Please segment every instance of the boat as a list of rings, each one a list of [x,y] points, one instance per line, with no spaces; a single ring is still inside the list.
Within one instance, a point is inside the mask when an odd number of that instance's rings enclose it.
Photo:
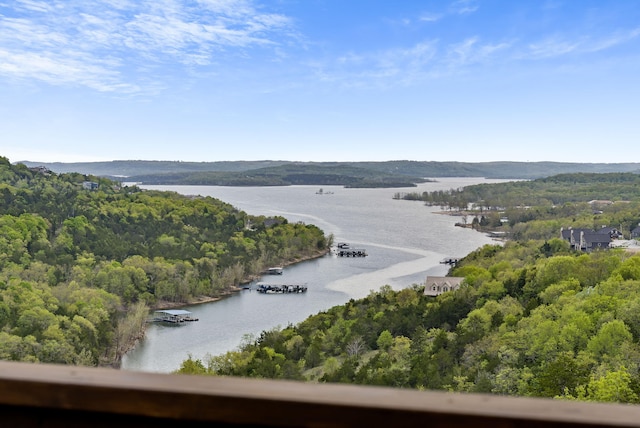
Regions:
[[[329,195],[334,193],[331,191],[324,191],[321,187],[316,193],[316,194],[321,195]]]
[[[266,273],[270,275],[282,275],[283,273],[283,268],[281,267],[272,267],[267,269]]]

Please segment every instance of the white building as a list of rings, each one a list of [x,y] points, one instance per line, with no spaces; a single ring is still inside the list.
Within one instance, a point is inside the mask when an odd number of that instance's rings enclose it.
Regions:
[[[449,277],[427,276],[425,283],[425,289],[424,294],[428,296],[437,296],[445,292],[457,290],[460,288],[462,281],[466,278],[462,277]]]

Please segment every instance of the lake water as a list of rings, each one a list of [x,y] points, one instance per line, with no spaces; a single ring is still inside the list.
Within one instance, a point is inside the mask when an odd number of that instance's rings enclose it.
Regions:
[[[454,226],[461,218],[440,214],[440,207],[428,207],[417,201],[393,200],[395,192],[447,190],[473,184],[505,181],[476,178],[443,178],[431,183],[424,183],[413,189],[348,189],[336,186],[323,186],[324,195],[317,194],[319,186],[257,187],[182,186],[142,186],[151,189],[176,191],[182,194],[211,196],[226,202],[252,215],[283,216],[291,222],[301,222],[318,225],[326,234],[334,234],[334,243],[347,242],[353,247],[366,249],[369,256],[362,258],[343,258],[332,255],[286,267],[282,276],[267,276],[260,280],[265,283],[305,283],[309,290],[304,294],[268,295],[246,290],[216,302],[187,307],[200,321],[178,326],[149,324],[145,338],[123,358],[122,368],[126,370],[157,372],[170,372],[178,369],[182,361],[190,356],[201,359],[236,349],[242,342],[266,330],[300,322],[309,316],[352,299],[363,297],[385,285],[398,289],[423,283],[427,275],[446,275],[449,266],[438,263],[446,257],[462,257],[483,245],[494,242],[484,234]]]

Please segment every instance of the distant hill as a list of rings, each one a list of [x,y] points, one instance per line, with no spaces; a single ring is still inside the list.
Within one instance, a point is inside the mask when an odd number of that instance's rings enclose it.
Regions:
[[[207,171],[187,173],[177,173],[142,175],[131,176],[129,180],[140,183],[149,184],[206,185],[237,186],[275,186],[298,185],[339,185],[347,187],[414,187],[418,183],[427,181],[421,177],[376,170],[347,164],[339,164],[333,165],[309,163],[292,163],[282,165],[236,172],[214,171]]]
[[[243,171],[292,163],[287,161],[237,161],[203,162],[160,161],[146,160],[116,160],[105,162],[84,162],[74,163],[21,161],[15,163],[22,163],[29,167],[43,166],[57,173],[76,172],[101,176],[128,177],[136,175],[197,172],[206,171],[223,171],[228,172]]]
[[[564,173],[587,173],[640,172],[640,163],[573,163],[551,162],[484,162],[480,163],[417,161],[402,160],[378,162],[297,162],[268,160],[256,161],[192,162],[126,160],[124,161],[72,163],[49,163],[26,161],[20,162],[30,167],[43,166],[57,173],[72,172],[118,178],[148,184],[188,184],[242,186],[307,184],[314,185],[342,185],[352,187],[399,187],[412,186],[428,177],[479,177],[509,179],[531,179],[547,177]]]
[[[585,173],[640,172],[640,163],[574,163],[552,162],[510,162],[506,161],[473,163],[457,162],[413,161],[399,160],[401,161],[371,162],[360,162],[353,164],[361,167],[386,172],[425,177],[476,177],[514,179],[531,179],[547,177],[563,173]]]

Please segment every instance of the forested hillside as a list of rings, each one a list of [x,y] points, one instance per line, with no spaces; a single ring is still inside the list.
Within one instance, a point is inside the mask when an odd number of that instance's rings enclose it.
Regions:
[[[640,254],[623,249],[610,249],[584,253],[571,250],[568,242],[560,239],[560,227],[587,227],[596,229],[607,224],[623,225],[627,239],[631,227],[640,223],[639,189],[633,190],[634,176],[598,175],[587,177],[559,177],[548,180],[554,186],[564,187],[567,200],[556,205],[542,197],[538,206],[511,205],[495,212],[498,216],[497,227],[508,230],[512,238],[503,245],[486,246],[465,257],[450,271],[450,275],[464,278],[462,289],[434,297],[424,296],[424,285],[417,284],[399,291],[386,287],[362,300],[354,300],[311,317],[299,324],[265,332],[236,351],[202,361],[190,359],[183,362],[180,373],[192,373],[296,379],[319,382],[340,382],[413,388],[635,403],[640,402]],[[492,191],[501,204],[518,192],[533,202],[548,190],[544,185],[536,187],[530,183],[510,183],[496,188],[482,187],[482,196],[470,197],[464,204],[477,203],[478,210],[468,212],[480,218],[493,215],[495,208],[478,203]],[[624,201],[595,207],[585,201],[595,195]],[[451,198],[480,192],[472,186],[464,190],[448,192]]]
[[[188,302],[222,295],[234,290],[240,282],[274,264],[282,264],[323,253],[331,243],[316,226],[289,223],[283,218],[253,217],[213,198],[187,197],[173,193],[141,191],[138,187],[122,187],[107,179],[74,173],[56,174],[44,169],[30,169],[23,165],[11,165],[5,157],[0,160],[0,359],[91,365],[114,364],[135,338],[140,334],[150,307]]]
[[[429,205],[439,205],[444,211],[461,216],[468,226],[483,230],[499,231],[514,240],[535,239],[547,239],[558,236],[562,227],[599,229],[604,226],[616,227],[628,238],[640,222],[640,175],[631,173],[581,174],[565,174],[528,181],[516,181],[492,184],[482,184],[444,191],[398,194],[393,197],[422,201]]]
[[[377,180],[384,180],[378,187],[389,187],[386,182],[404,183],[403,186],[412,184],[411,178],[440,177],[473,177],[527,179],[546,177],[566,173],[599,173],[640,172],[640,163],[575,163],[553,162],[446,162],[401,160],[374,162],[324,162],[252,161],[185,162],[129,160],[106,162],[60,163],[33,162],[23,161],[29,167],[44,166],[56,172],[77,172],[102,176],[123,177],[139,176],[141,180],[165,184],[181,182],[181,184],[256,185],[274,185],[299,184],[305,173],[311,175],[306,184],[350,184],[358,177],[365,180],[367,186],[374,186]],[[299,172],[291,182],[286,180],[292,168]],[[248,180],[242,172],[251,172]],[[318,181],[324,177],[326,182]]]
[[[301,185],[339,185],[351,188],[394,187],[416,187],[416,183],[427,181],[420,176],[409,176],[395,172],[379,171],[347,164],[311,163],[289,163],[287,164],[260,168],[239,172],[221,171],[181,172],[161,174],[133,175],[128,180],[145,184],[194,185],[247,186],[278,186]]]

